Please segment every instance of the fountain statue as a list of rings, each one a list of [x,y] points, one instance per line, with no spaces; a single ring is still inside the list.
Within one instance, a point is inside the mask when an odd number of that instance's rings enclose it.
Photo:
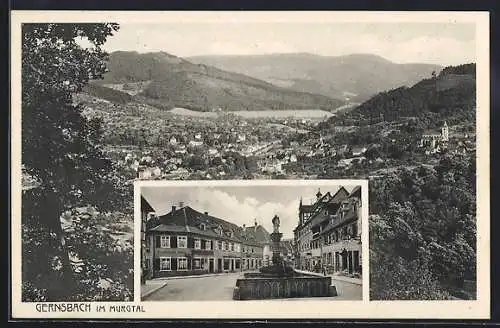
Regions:
[[[268,266],[262,267],[260,270],[261,274],[266,276],[273,277],[281,277],[296,276],[295,272],[292,267],[285,263],[285,262],[281,256],[281,242],[282,234],[279,230],[280,223],[280,219],[278,215],[275,215],[272,220],[273,227],[273,231],[270,235],[271,240],[272,260],[272,264]]]
[[[275,215],[272,220],[273,228],[273,233],[279,233],[280,220],[278,216],[276,215]]]
[[[296,270],[287,264],[280,255],[282,234],[279,230],[280,222],[280,218],[276,215],[272,218],[273,230],[271,234],[272,264],[261,268],[259,272],[248,272],[244,274],[244,278],[237,279],[233,294],[233,300],[263,299],[280,298],[313,297],[328,297],[337,296],[336,288],[331,283],[331,277],[316,274],[301,272]]]

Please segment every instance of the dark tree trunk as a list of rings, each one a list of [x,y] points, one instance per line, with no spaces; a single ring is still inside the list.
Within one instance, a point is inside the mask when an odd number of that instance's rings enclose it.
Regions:
[[[53,281],[47,288],[49,293],[49,300],[60,301],[65,301],[70,299],[73,294],[75,286],[74,276],[65,242],[64,235],[61,224],[60,217],[62,213],[62,206],[59,201],[57,196],[54,192],[46,190],[43,194],[44,202],[41,203],[41,213],[43,213],[41,217],[42,224],[46,225],[50,232],[54,233],[56,236],[55,244],[56,252],[60,259],[62,267],[59,273],[54,275],[54,276],[57,281]]]

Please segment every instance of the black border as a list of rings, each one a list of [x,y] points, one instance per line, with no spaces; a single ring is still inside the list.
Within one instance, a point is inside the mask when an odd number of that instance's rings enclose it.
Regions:
[[[7,286],[7,321],[25,326],[39,327],[41,325],[67,325],[70,321],[72,325],[79,326],[85,324],[102,324],[112,322],[120,324],[145,323],[168,323],[176,326],[211,325],[225,323],[233,326],[247,324],[257,325],[282,323],[287,324],[312,325],[351,324],[360,326],[375,325],[403,325],[448,326],[453,327],[465,325],[478,326],[500,324],[500,283],[495,277],[499,277],[500,263],[498,253],[500,242],[494,233],[500,230],[500,223],[498,219],[498,198],[499,177],[494,168],[498,167],[498,155],[495,151],[498,137],[495,127],[500,91],[498,85],[500,74],[498,67],[500,35],[498,23],[500,12],[500,0],[470,0],[452,1],[422,0],[409,1],[385,0],[378,1],[370,0],[324,1],[320,0],[298,1],[227,0],[217,1],[169,0],[165,1],[153,0],[128,1],[124,0],[89,0],[85,1],[67,0],[12,0],[9,4],[10,10],[361,10],[384,11],[490,11],[490,100],[490,134],[491,220],[490,234],[491,238],[491,320],[385,320],[317,320],[311,319],[289,320],[242,319],[238,320],[221,320],[209,319],[191,320],[177,319],[132,320],[125,317],[119,321],[107,319],[86,320],[76,319],[72,320],[60,319],[41,320],[37,319],[15,319],[11,318],[10,249],[11,232],[10,227],[10,138],[7,145],[8,175],[7,179],[8,191],[7,223],[6,249],[8,253],[5,257],[9,268]],[[7,13],[6,26],[3,30],[7,35],[1,40],[5,42],[6,58],[10,57],[9,29],[10,21],[8,11],[1,11]],[[5,69],[0,71],[7,81],[5,85],[9,84],[9,65],[7,61],[2,61],[6,64]],[[4,88],[3,92],[7,93],[3,99],[10,101],[10,89]],[[6,128],[10,137],[10,121],[5,120]],[[10,117],[10,109],[6,117]],[[6,105],[10,107],[9,101]]]
[[[203,1],[193,0],[172,0],[166,1],[144,0],[139,1],[129,0],[109,0],[103,1],[97,0],[75,1],[53,0],[11,0],[11,8],[15,10],[371,10],[394,11],[413,11],[417,10],[428,11],[485,11],[492,10],[499,7],[497,0],[468,0],[456,1],[422,0],[418,1],[378,0],[326,1],[322,0],[296,1],[277,0],[273,1],[259,0],[248,1],[236,0]]]

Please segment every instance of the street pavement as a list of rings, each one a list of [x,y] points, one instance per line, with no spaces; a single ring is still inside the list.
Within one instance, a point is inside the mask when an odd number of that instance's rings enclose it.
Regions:
[[[144,299],[146,301],[212,301],[217,300],[221,301],[226,300],[232,300],[233,290],[236,284],[236,280],[243,277],[243,273],[228,273],[214,276],[202,277],[194,277],[182,279],[173,279],[167,281],[167,285]]]
[[[243,273],[227,273],[214,276],[200,277],[193,277],[181,279],[173,279],[166,281],[166,285],[142,300],[146,301],[221,301],[232,300],[233,292],[237,278],[243,278]],[[343,281],[331,280],[338,292],[338,296],[330,298],[332,300],[362,300],[362,286]]]
[[[338,295],[339,296],[333,298],[336,300],[362,300],[362,285],[355,284],[344,281],[336,280],[332,277],[332,283],[336,288]]]

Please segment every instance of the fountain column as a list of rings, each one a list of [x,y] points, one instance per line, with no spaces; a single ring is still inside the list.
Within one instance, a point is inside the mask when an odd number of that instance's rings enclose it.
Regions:
[[[276,215],[275,215],[272,220],[273,226],[273,233],[269,234],[272,242],[272,251],[273,253],[272,258],[272,262],[273,266],[276,266],[281,264],[280,249],[280,242],[282,237],[282,233],[279,232],[280,218]]]
[[[282,237],[282,233],[276,232],[270,233],[270,237],[272,242],[272,254],[273,252],[272,259],[272,265],[277,265],[281,263],[280,248],[280,242]]]

